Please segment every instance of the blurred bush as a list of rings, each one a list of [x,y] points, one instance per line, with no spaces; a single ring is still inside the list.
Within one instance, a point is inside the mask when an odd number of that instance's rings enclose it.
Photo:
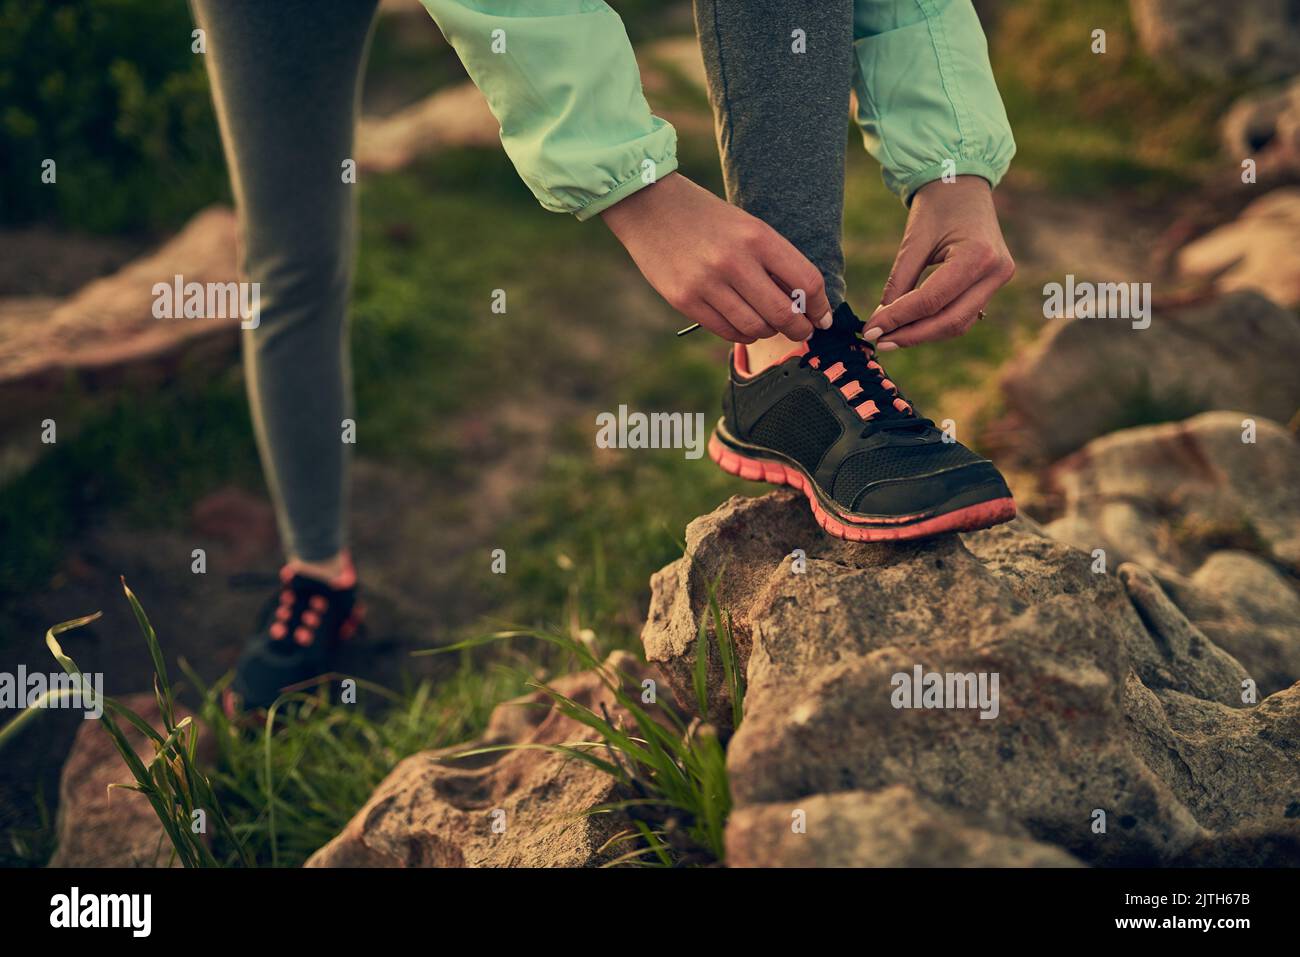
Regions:
[[[177,0],[0,0],[0,214],[6,224],[43,221],[100,232],[158,229],[176,225],[201,206],[226,195],[226,176],[201,55],[191,52],[193,26],[187,4]],[[42,182],[42,162],[54,159],[59,189],[48,189]]]

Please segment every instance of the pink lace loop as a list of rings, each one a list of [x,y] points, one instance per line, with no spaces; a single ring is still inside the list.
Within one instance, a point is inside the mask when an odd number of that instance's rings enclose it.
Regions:
[[[873,400],[866,400],[854,408],[857,413],[863,420],[869,420],[879,414],[879,409]]]

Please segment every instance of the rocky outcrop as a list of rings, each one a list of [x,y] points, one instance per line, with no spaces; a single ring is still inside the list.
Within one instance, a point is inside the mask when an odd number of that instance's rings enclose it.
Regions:
[[[620,826],[607,815],[589,815],[590,810],[620,798],[615,779],[579,759],[549,749],[557,745],[593,741],[595,733],[550,707],[550,700],[542,691],[497,707],[481,740],[439,751],[422,752],[400,762],[340,834],[308,860],[307,867],[480,867],[484,866],[567,867],[596,865],[617,856],[604,846]],[[553,689],[598,712],[607,707],[616,721],[619,715],[612,695],[596,673],[586,672],[553,682]],[[605,663],[640,682],[647,674],[633,657],[618,652]],[[509,748],[462,758],[457,755],[499,747]]]
[[[134,784],[132,776],[105,730],[94,720],[83,721],[60,776],[57,827],[57,848],[48,866],[58,868],[143,867],[180,866],[173,854],[172,845],[146,796],[113,784]],[[164,726],[153,694],[136,694],[120,699],[120,703],[135,712],[157,730]],[[127,722],[119,722],[121,730],[142,760],[154,757],[153,744]],[[185,709],[177,707],[177,721],[191,715]]]
[[[656,575],[644,645],[672,688],[687,689],[694,670],[694,635],[705,612],[699,589],[716,576],[746,662],[744,717],[727,750],[735,808],[727,836],[733,864],[1032,863],[1163,864],[1218,859],[1230,834],[1244,857],[1252,855],[1246,832],[1269,835],[1268,856],[1289,845],[1283,829],[1300,787],[1293,691],[1253,704],[1242,696],[1249,672],[1181,615],[1153,577],[1136,567],[1100,572],[1093,556],[1052,538],[1026,519],[980,533],[910,544],[865,546],[823,537],[798,496],[781,491],[757,499],[734,498],[687,528],[689,555]],[[714,668],[710,688],[714,704],[726,692]],[[805,834],[791,831],[794,810],[805,811]],[[951,861],[924,846],[931,839],[951,850]]]
[[[1007,364],[1000,381],[1011,424],[1003,426],[1023,459],[1052,462],[1092,440],[1132,423],[1133,416],[1177,418],[1215,409],[1242,409],[1246,414],[1288,422],[1300,405],[1300,378],[1295,373],[1294,355],[1300,354],[1300,317],[1254,292],[1238,292],[1193,306],[1156,310],[1147,329],[1134,329],[1128,321],[1112,319],[1054,319],[1030,349]]]
[[[1212,553],[1191,577],[1169,576],[1164,583],[1181,609],[1209,639],[1248,666],[1264,694],[1279,690],[1300,679],[1300,595],[1294,583],[1261,557],[1245,552],[1225,550]]]
[[[42,321],[0,326],[4,347],[0,355],[0,384],[21,383],[34,388],[48,379],[61,379],[71,370],[106,370],[172,350],[178,341],[215,335],[232,336],[239,319],[159,319],[154,315],[155,283],[170,282],[179,273],[186,283],[230,282],[236,278],[236,229],[233,211],[223,207],[212,207],[196,215],[178,234],[152,254],[133,261],[114,274],[91,282],[75,295],[58,305]]]
[[[0,479],[22,472],[46,446],[37,441],[44,418],[56,418],[59,440],[68,437],[73,423],[61,420],[57,414],[67,407],[69,393],[80,390],[82,399],[131,389],[154,388],[184,365],[229,363],[237,344],[239,319],[195,318],[160,319],[154,316],[155,283],[171,283],[178,274],[185,283],[226,283],[236,280],[236,224],[232,210],[214,206],[196,215],[179,233],[154,252],[133,261],[111,275],[97,279],[66,300],[40,299],[30,308],[5,308],[0,314]]]
[[[1204,826],[1216,832],[1282,822],[1300,812],[1300,780],[1300,685],[1294,685],[1263,700],[1257,707],[1236,708],[1166,689],[1149,689],[1131,673],[1125,691],[1125,709],[1131,732],[1128,739],[1135,752]]]
[[[440,90],[415,104],[384,118],[364,118],[359,122],[357,134],[357,164],[362,171],[387,172],[405,167],[418,158],[456,147],[500,147],[500,126],[490,111],[483,95],[473,84],[468,82]]]
[[[1133,22],[1144,50],[1162,64],[1179,71],[1214,80],[1242,77],[1264,80],[1279,79],[1293,74],[1300,59],[1300,10],[1294,4],[1275,0],[1246,0],[1231,4],[1209,3],[1199,0],[1130,0]]]
[[[1300,187],[1272,190],[1247,206],[1236,219],[1215,229],[1185,246],[1177,255],[1177,266],[1185,276],[1209,280],[1221,292],[1252,290],[1260,292],[1279,305],[1289,307],[1300,305]]]
[[[1257,182],[1266,182],[1275,178],[1300,175],[1300,80],[1294,80],[1280,88],[1250,94],[1233,105],[1221,122],[1221,137],[1227,156],[1239,162],[1248,158],[1256,162]]]
[[[736,810],[730,819],[727,832],[727,861],[732,867],[856,867],[866,863],[881,867],[1079,867],[1081,862],[1059,849],[1030,839],[1012,824],[972,821],[974,815],[949,812],[900,784],[874,792],[853,791],[814,795],[802,800],[777,804],[755,804]]]
[[[1300,597],[1293,580],[1300,571],[1300,502],[1294,494],[1295,477],[1300,474],[1300,447],[1290,432],[1275,423],[1231,411],[1199,415],[1189,420],[1127,430],[1096,440],[1052,469],[1052,481],[1063,500],[1063,515],[1046,526],[1051,534],[1091,554],[1100,549],[1111,566],[1134,561],[1150,571],[1199,631],[1242,663],[1267,694],[1300,680]]]
[[[1083,549],[1106,548],[1113,560],[1136,561],[1157,573],[1191,573],[1212,550],[1230,545],[1248,546],[1290,570],[1300,572],[1300,500],[1294,493],[1294,480],[1300,472],[1300,445],[1289,431],[1273,421],[1243,412],[1224,412],[1202,414],[1187,420],[1125,430],[1097,440],[1053,468],[1050,480],[1063,496],[1065,516],[1047,526],[1051,533]]]

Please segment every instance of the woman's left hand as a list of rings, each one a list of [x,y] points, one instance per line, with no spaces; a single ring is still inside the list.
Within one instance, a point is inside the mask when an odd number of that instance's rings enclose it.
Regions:
[[[995,292],[1012,278],[1016,269],[1001,232],[988,182],[979,176],[959,176],[951,182],[935,181],[921,188],[913,198],[906,230],[879,307],[866,322],[865,338],[875,340],[881,351],[960,336],[977,320]],[[917,283],[927,267],[938,264],[938,268],[918,288]]]

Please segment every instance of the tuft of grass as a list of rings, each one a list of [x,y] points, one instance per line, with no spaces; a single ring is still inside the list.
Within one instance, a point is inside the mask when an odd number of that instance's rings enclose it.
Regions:
[[[489,643],[526,637],[557,647],[581,669],[593,672],[614,698],[616,714],[603,707],[599,713],[542,681],[530,681],[530,686],[544,693],[563,716],[595,732],[595,739],[554,745],[508,744],[468,750],[452,756],[457,759],[507,750],[538,749],[561,753],[588,764],[614,779],[626,798],[587,810],[587,814],[623,813],[631,824],[608,839],[602,851],[629,846],[604,866],[632,864],[670,867],[724,863],[725,855],[724,832],[732,802],[726,768],[726,741],[715,726],[698,718],[689,720],[656,694],[647,699],[636,677],[609,663],[591,630],[573,627],[568,632],[537,628],[509,628],[417,654],[433,654],[466,650]],[[743,719],[743,680],[738,669],[731,618],[718,606],[715,583],[708,583],[708,603],[725,682],[732,695],[733,733]],[[703,619],[697,639],[694,712],[708,714],[709,619]]]
[[[173,693],[156,633],[137,599],[123,580],[123,589],[137,619],[155,667],[154,691],[164,729],[160,732],[138,714],[111,698],[103,699],[104,712],[100,719],[136,783],[112,785],[143,794],[152,806],[180,862],[187,867],[220,867],[206,839],[206,827],[194,828],[197,821],[204,818],[215,826],[215,835],[227,840],[242,863],[252,864],[242,844],[238,841],[207,776],[199,769],[196,758],[198,732],[189,715],[177,721]],[[46,633],[46,645],[64,670],[86,688],[90,688],[75,662],[65,654],[56,636],[99,619],[100,612],[54,625]],[[120,718],[145,736],[155,753],[146,761],[138,755],[115,719]]]

